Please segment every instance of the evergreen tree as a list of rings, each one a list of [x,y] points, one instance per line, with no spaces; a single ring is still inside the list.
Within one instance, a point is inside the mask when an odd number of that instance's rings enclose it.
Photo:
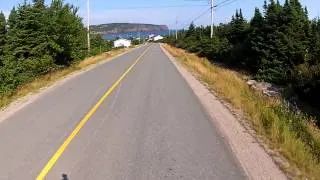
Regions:
[[[196,29],[195,31],[195,26],[193,22],[192,22],[189,27],[187,32],[186,33],[186,37],[196,36],[195,35],[196,31],[195,33]]]
[[[214,37],[210,40],[210,27],[200,28],[196,28],[192,25],[187,33],[182,33],[178,42],[172,43],[205,57],[212,61],[219,61],[251,71],[257,79],[278,84],[287,85],[293,84],[294,89],[303,100],[307,100],[311,104],[320,108],[320,94],[319,96],[320,87],[320,19],[309,21],[307,8],[303,7],[298,0],[286,0],[282,6],[279,0],[269,0],[264,2],[263,13],[256,7],[255,13],[249,25],[243,17],[241,9],[236,11],[232,18],[230,23],[218,25],[214,29]]]
[[[285,2],[282,14],[282,21],[281,32],[285,38],[281,39],[285,42],[283,42],[287,48],[285,53],[287,56],[288,61],[287,63],[291,68],[295,65],[301,64],[305,62],[306,60],[309,41],[308,35],[309,27],[309,22],[308,17],[298,0],[290,0]]]
[[[248,25],[247,27],[247,22],[244,18],[242,14],[242,10],[240,8],[240,11],[237,10],[230,23],[230,31],[228,35],[228,40],[232,45],[233,47],[229,54],[229,56],[226,61],[229,63],[233,65],[237,65],[244,64],[238,59],[245,59],[245,47],[247,36],[248,30],[247,32]]]
[[[188,30],[186,31],[184,39],[188,45],[188,47],[186,49],[191,52],[197,52],[198,50],[199,43],[200,37],[199,33],[201,32],[197,31],[193,23],[193,21],[190,25]]]
[[[12,27],[17,23],[17,12],[15,7],[13,7],[9,15],[8,21],[8,25],[10,29]]]
[[[4,47],[4,56],[3,67],[0,71],[0,94],[7,93],[14,89],[19,85],[28,81],[41,74],[46,73],[56,68],[70,64],[85,57],[86,53],[86,32],[82,23],[82,19],[77,14],[77,8],[69,4],[64,4],[62,0],[53,0],[49,7],[45,5],[44,0],[33,0],[31,4],[26,1],[17,7],[12,9],[8,21],[8,27],[6,35],[6,43]]]
[[[82,23],[82,19],[77,15],[78,9],[73,6],[69,4],[63,4],[63,0],[54,0],[49,8],[50,23],[47,27],[48,34],[50,34],[50,41],[52,54],[56,64],[68,65],[75,60],[79,60],[84,58],[87,52],[86,45],[86,31]]]
[[[259,79],[270,82],[279,83],[284,83],[287,78],[289,69],[285,62],[287,61],[285,56],[283,56],[283,48],[286,48],[282,45],[281,38],[282,34],[281,33],[280,27],[282,24],[280,20],[281,15],[282,7],[277,1],[277,4],[274,0],[270,0],[269,4],[265,3],[264,7],[265,17],[265,22],[262,29],[263,39],[264,39],[263,46],[264,46],[263,51],[261,55],[261,61],[259,69],[256,76]]]
[[[257,73],[261,64],[261,60],[266,57],[265,52],[266,47],[264,43],[262,42],[265,42],[263,29],[264,25],[264,18],[262,14],[258,8],[255,8],[255,13],[253,18],[251,19],[250,24],[250,28],[249,32],[248,41],[246,49],[248,49],[248,55],[246,64],[247,64],[249,70],[254,73]]]
[[[240,8],[240,13],[237,9],[236,12],[236,13],[233,17],[230,23],[231,26],[230,39],[229,39],[231,43],[235,44],[243,42],[246,37],[246,33],[247,23],[242,14],[242,10]]]
[[[11,12],[15,14],[10,15],[8,35],[7,39],[9,43],[6,44],[7,48],[5,49],[8,51],[7,54],[21,60],[27,59],[33,57],[41,56],[47,53],[46,46],[47,48],[47,41],[44,27],[46,26],[45,11],[44,6],[40,6],[37,2],[34,2],[34,7],[30,4],[24,4]]]
[[[310,58],[305,62],[295,67],[294,72],[294,79],[293,83],[296,91],[303,99],[310,103],[314,106],[320,108],[320,103],[319,105],[320,97],[319,93],[320,89],[320,73],[319,75],[320,69],[320,19],[311,21],[310,32],[310,41],[309,48]]]
[[[320,19],[316,19],[311,22],[311,27],[310,31],[311,31],[310,39],[310,43],[309,48],[310,46],[309,52],[310,50],[310,60],[309,62],[311,65],[320,64]]]
[[[6,20],[4,15],[1,11],[0,14],[0,68],[3,65],[2,60],[3,62],[4,48],[5,43],[6,27]]]

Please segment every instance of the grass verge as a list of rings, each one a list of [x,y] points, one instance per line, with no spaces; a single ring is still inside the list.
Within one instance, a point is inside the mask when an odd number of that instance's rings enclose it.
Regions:
[[[31,93],[37,92],[39,90],[44,87],[46,87],[68,75],[71,73],[84,69],[92,65],[105,60],[109,60],[113,57],[120,54],[125,52],[129,50],[127,49],[117,49],[107,52],[103,53],[99,55],[90,57],[76,63],[68,67],[60,69],[38,77],[32,81],[23,85],[19,86],[16,90],[9,94],[4,95],[0,97],[0,109],[4,108],[12,102]]]
[[[320,133],[319,129],[312,125],[310,119],[306,116],[300,113],[290,111],[280,98],[270,98],[250,89],[239,73],[235,72],[231,70],[215,66],[206,59],[177,48],[167,45],[163,45],[179,62],[193,73],[202,81],[206,83],[209,88],[221,97],[232,104],[235,109],[239,110],[244,114],[244,118],[250,121],[257,134],[270,148],[279,153],[287,159],[290,165],[280,167],[291,177],[295,179],[318,179],[320,176]],[[297,168],[301,171],[299,172],[293,171]]]

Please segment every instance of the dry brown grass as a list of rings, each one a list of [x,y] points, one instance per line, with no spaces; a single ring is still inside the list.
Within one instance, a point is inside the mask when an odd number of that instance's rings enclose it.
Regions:
[[[196,75],[199,79],[207,84],[211,90],[232,104],[235,109],[242,111],[246,119],[250,122],[257,133],[269,146],[269,147],[283,155],[290,163],[290,167],[280,167],[295,179],[319,179],[320,175],[320,165],[318,157],[319,153],[319,146],[308,144],[311,142],[320,144],[320,134],[318,129],[310,124],[306,118],[289,111],[282,106],[282,101],[279,99],[265,97],[261,93],[251,90],[242,77],[237,73],[231,70],[212,65],[207,59],[201,58],[194,54],[187,53],[186,51],[167,45],[163,45],[179,62]],[[299,173],[295,172],[296,166],[301,172]],[[299,121],[299,123],[295,123],[291,121]]]
[[[40,90],[41,88],[46,87],[61,79],[65,77],[65,76],[77,71],[82,70],[102,61],[107,61],[111,60],[111,58],[116,56],[127,51],[129,51],[129,49],[115,49],[117,50],[112,50],[108,52],[106,52],[96,56],[90,57],[84,60],[70,66],[66,68],[57,70],[44,75],[37,78],[31,82],[23,85],[17,88],[12,94],[1,97],[0,102],[0,108],[4,108],[5,107],[12,102],[31,93],[34,93]]]

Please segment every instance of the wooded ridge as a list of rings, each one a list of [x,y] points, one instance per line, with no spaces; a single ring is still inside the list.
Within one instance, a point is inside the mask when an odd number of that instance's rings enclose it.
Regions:
[[[108,24],[94,25],[90,26],[91,30],[91,31],[102,34],[119,33],[136,32],[140,31],[142,32],[146,32],[159,31],[168,30],[168,27],[165,25],[159,25],[147,24],[129,23],[112,23]]]

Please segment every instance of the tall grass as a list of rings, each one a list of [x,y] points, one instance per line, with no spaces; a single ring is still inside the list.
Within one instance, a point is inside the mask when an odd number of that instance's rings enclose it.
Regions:
[[[167,45],[163,46],[184,65],[189,70],[197,75],[200,80],[205,82],[209,88],[232,104],[234,108],[242,111],[246,119],[249,120],[258,135],[267,143],[270,148],[284,156],[290,163],[290,167],[280,167],[296,179],[320,179],[320,134],[319,129],[312,125],[307,117],[300,113],[294,112],[288,109],[284,102],[279,98],[270,98],[249,88],[245,81],[238,73],[231,70],[213,65],[207,59],[201,58],[194,54],[187,53],[186,51]],[[294,172],[296,166],[300,171],[300,173]]]
[[[1,95],[0,98],[0,109],[3,108],[15,100],[21,97],[25,96],[29,94],[37,91],[44,87],[48,86],[53,83],[69,74],[79,70],[84,69],[91,65],[95,64],[99,62],[115,56],[127,51],[126,49],[115,49],[117,50],[112,50],[108,52],[103,53],[99,55],[90,57],[74,64],[68,67],[63,68],[46,74],[36,78],[32,81],[23,85],[20,86],[15,90],[7,94]]]

